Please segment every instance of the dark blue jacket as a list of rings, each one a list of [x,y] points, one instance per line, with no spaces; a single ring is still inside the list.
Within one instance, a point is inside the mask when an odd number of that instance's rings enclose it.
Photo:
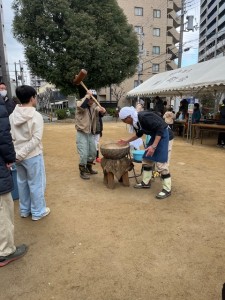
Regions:
[[[4,194],[9,192],[13,190],[13,181],[11,173],[11,171],[6,167],[6,163],[11,163],[15,162],[16,156],[10,132],[10,127],[7,109],[6,108],[5,102],[1,96],[0,97],[0,194]]]
[[[8,115],[10,115],[13,111],[15,108],[16,104],[13,99],[9,99],[8,97],[5,97],[4,101],[5,101],[6,108],[8,112]]]
[[[221,125],[225,125],[225,104],[222,104],[220,111],[220,119],[219,124]]]

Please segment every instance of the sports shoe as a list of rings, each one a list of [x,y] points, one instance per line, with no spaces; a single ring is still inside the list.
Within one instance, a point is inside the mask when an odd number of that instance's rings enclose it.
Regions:
[[[48,216],[50,212],[50,208],[46,207],[46,210],[44,214],[40,216],[32,216],[32,220],[35,221],[37,221],[47,216],[47,214]]]
[[[166,191],[165,189],[161,189],[163,190],[159,193],[158,194],[157,196],[156,194],[156,198],[159,199],[164,199],[170,196],[171,195],[171,191]]]
[[[141,183],[134,185],[134,188],[140,189],[145,188],[151,188],[151,183],[150,182],[147,184],[146,184],[142,181]]]
[[[21,218],[26,218],[30,216],[32,214],[30,213],[21,213],[20,217],[21,215]]]
[[[25,255],[28,249],[28,247],[24,244],[21,245],[16,247],[16,251],[13,253],[7,256],[0,256],[0,267],[2,267],[20,258]]]

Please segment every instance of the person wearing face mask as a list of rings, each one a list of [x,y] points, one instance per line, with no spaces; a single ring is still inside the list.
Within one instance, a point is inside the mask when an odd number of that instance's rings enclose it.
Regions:
[[[8,115],[10,115],[13,111],[16,105],[16,104],[13,100],[8,98],[7,95],[7,88],[5,83],[3,82],[1,82],[0,85],[0,94],[4,100],[5,102],[6,108],[8,112]]]
[[[10,133],[10,126],[9,122],[8,113],[5,106],[3,98],[0,95],[0,267],[3,267],[12,262],[20,258],[26,254],[28,247],[24,244],[19,246],[15,246],[14,239],[14,204],[11,193],[13,189],[13,177],[12,179],[10,168],[16,159],[16,155],[13,144],[12,137]]]

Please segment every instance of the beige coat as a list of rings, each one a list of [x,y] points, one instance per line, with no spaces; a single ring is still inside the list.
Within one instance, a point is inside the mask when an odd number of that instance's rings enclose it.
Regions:
[[[91,133],[95,134],[96,130],[96,122],[100,109],[94,102],[89,108],[82,108],[81,106],[84,102],[86,98],[85,96],[84,98],[77,102],[77,106],[75,116],[75,128],[79,131],[81,131],[85,133]]]

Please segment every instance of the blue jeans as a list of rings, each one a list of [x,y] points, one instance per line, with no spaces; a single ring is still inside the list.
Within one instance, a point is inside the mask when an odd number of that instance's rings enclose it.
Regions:
[[[46,180],[44,162],[43,155],[40,154],[36,156],[22,161],[16,164],[17,172],[17,181],[18,185],[19,197],[20,209],[21,215],[27,215],[31,214],[36,217],[42,216],[46,210],[46,204],[44,195],[46,186]]]

